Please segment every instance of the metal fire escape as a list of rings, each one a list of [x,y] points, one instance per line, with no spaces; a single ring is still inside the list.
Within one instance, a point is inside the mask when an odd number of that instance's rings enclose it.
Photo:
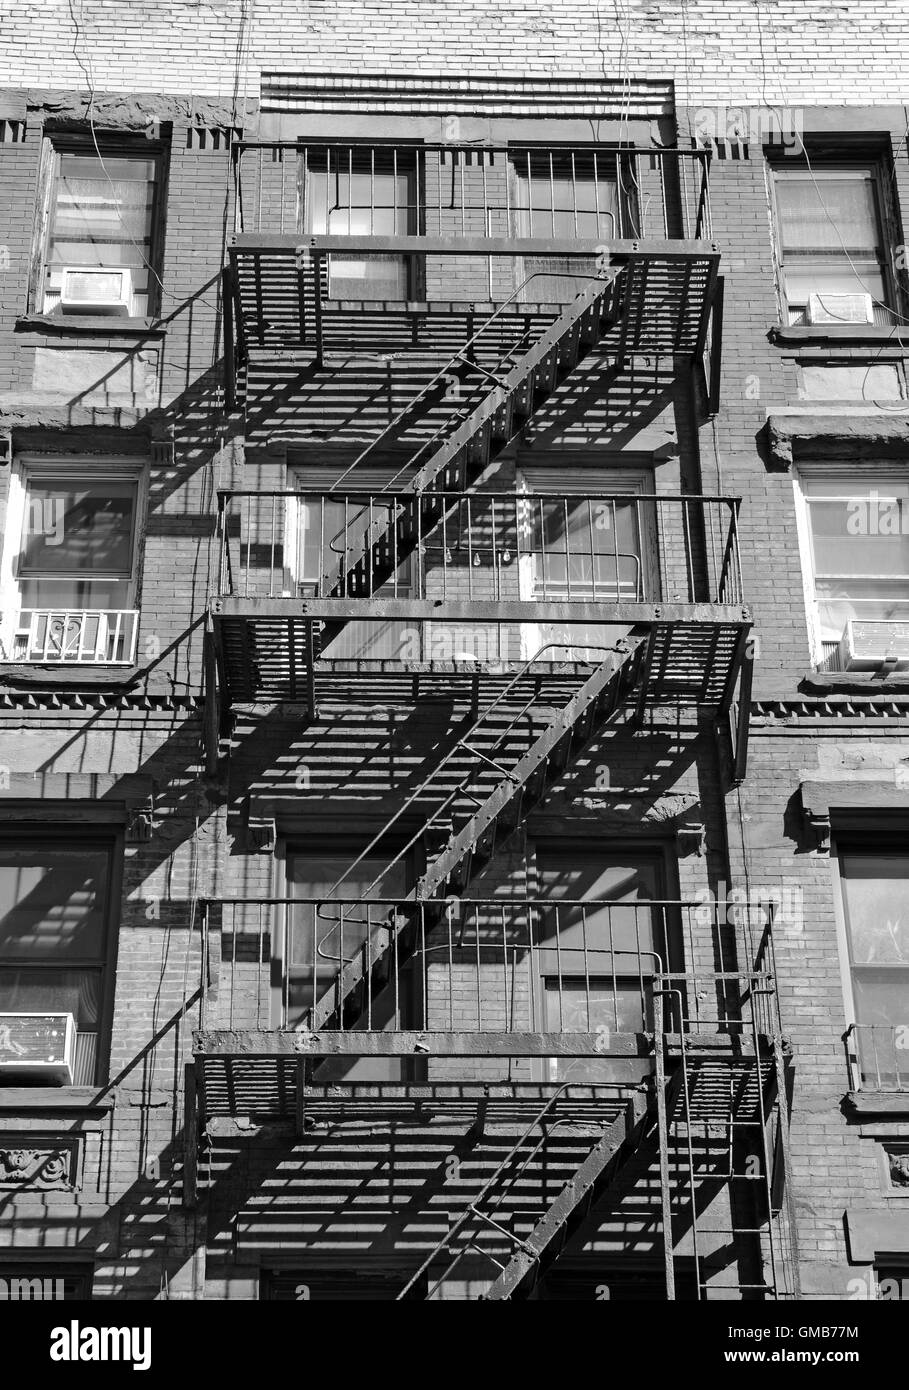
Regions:
[[[195,1121],[244,1106],[292,1114],[302,1139],[306,1106],[329,1102],[328,1074],[360,1057],[643,1058],[652,1078],[594,1104],[594,1138],[567,1181],[520,1235],[501,1220],[501,1203],[544,1151],[551,1130],[574,1113],[570,1085],[552,1088],[522,1134],[407,1282],[400,1297],[430,1297],[442,1278],[491,1232],[507,1252],[484,1296],[492,1300],[534,1296],[583,1226],[643,1163],[658,1170],[666,1297],[676,1297],[678,1260],[694,1297],[711,1296],[722,1273],[716,1252],[747,1235],[757,1262],[723,1287],[739,1296],[784,1297],[793,1294],[786,1184],[788,1117],[768,934],[747,960],[698,974],[691,962],[676,971],[652,952],[641,994],[643,1029],[636,1032],[528,1030],[457,1029],[451,1000],[456,960],[469,957],[466,907],[513,912],[500,954],[507,964],[541,949],[533,928],[519,940],[515,905],[466,902],[477,878],[601,733],[620,720],[639,728],[653,706],[685,707],[715,718],[727,715],[746,656],[749,611],[742,606],[735,505],[717,550],[710,506],[728,499],[661,499],[678,506],[686,592],[670,598],[617,576],[607,600],[594,586],[560,598],[399,596],[393,580],[406,562],[434,545],[445,567],[466,506],[487,497],[477,489],[488,469],[593,354],[615,375],[635,356],[669,357],[677,370],[689,370],[703,355],[717,287],[718,253],[700,241],[616,242],[606,270],[559,310],[512,339],[494,369],[478,363],[473,351],[485,330],[502,322],[502,305],[460,345],[439,373],[473,371],[483,384],[395,477],[404,481],[358,503],[357,524],[327,538],[315,594],[288,587],[282,542],[291,494],[222,493],[219,508],[221,576],[210,605],[209,764],[216,763],[219,710],[243,702],[291,700],[315,709],[318,683],[332,678],[332,647],[351,623],[377,618],[422,623],[557,621],[605,626],[608,634],[546,687],[540,672],[566,643],[546,642],[499,678],[496,695],[363,853],[386,850],[403,810],[423,817],[419,829],[389,863],[419,843],[426,867],[411,891],[381,910],[368,900],[379,879],[346,906],[342,878],[325,901],[314,904],[312,1001],[295,1022],[262,1029],[257,1020],[203,1028],[197,1038],[189,1114],[187,1168],[194,1173]],[[335,317],[325,301],[326,265],[331,255],[520,257],[547,253],[536,238],[265,236],[257,232],[235,236],[225,288],[244,351],[305,342],[321,365]],[[402,976],[448,956],[450,1027],[403,1023],[399,1003]],[[215,904],[205,916],[207,971],[215,979]],[[484,541],[499,566],[494,499]],[[272,916],[256,927],[258,950],[280,930]],[[263,906],[287,923],[298,906],[271,900]],[[695,572],[712,553],[716,573],[703,584]],[[493,949],[476,922],[476,960]],[[337,967],[318,976],[328,940]],[[717,996],[713,1015],[699,1013],[710,990]],[[477,1085],[482,1107],[496,1087]],[[410,411],[435,399],[424,390]]]

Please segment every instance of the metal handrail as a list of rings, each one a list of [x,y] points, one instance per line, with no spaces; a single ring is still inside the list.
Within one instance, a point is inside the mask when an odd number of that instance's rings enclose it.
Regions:
[[[442,493],[438,495],[460,496],[467,500],[482,499],[534,501],[549,498],[567,498],[577,500],[656,502],[722,503],[732,507],[740,507],[743,498],[725,494],[665,493],[561,493],[553,491],[528,493],[471,490],[468,494]],[[236,497],[284,497],[331,496],[331,491],[324,488],[298,488],[292,489],[265,489],[231,488],[217,490],[217,497],[229,499]],[[342,495],[351,498],[362,498],[381,495],[380,491],[357,489]],[[391,500],[418,496],[407,492],[390,493]]]

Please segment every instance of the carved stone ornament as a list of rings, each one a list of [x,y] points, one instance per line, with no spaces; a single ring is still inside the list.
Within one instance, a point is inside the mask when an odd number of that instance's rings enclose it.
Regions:
[[[909,1188],[909,1149],[905,1150],[887,1150],[887,1157],[890,1181],[893,1186],[903,1188]]]
[[[71,1187],[72,1152],[67,1148],[45,1146],[30,1148],[21,1147],[0,1148],[0,1185],[33,1187],[41,1189],[58,1188],[67,1189]]]

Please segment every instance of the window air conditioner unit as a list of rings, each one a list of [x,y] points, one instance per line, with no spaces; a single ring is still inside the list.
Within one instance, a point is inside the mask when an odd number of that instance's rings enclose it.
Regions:
[[[73,1080],[76,1029],[73,1015],[69,1013],[24,1013],[0,1013],[0,1083],[71,1085]]]
[[[129,268],[71,267],[63,269],[60,305],[63,312],[126,316],[131,316],[133,300],[132,273]]]
[[[853,324],[873,324],[873,307],[871,295],[862,293],[850,294],[825,293],[810,293],[806,315],[806,323],[813,325]]]
[[[855,671],[862,670],[879,670],[886,665],[892,670],[909,668],[909,621],[853,620],[848,622],[840,642],[840,653],[842,669]]]

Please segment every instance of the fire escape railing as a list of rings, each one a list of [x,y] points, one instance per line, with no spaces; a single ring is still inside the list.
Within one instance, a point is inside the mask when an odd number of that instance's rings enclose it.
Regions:
[[[608,604],[672,602],[741,605],[743,598],[738,529],[739,498],[687,495],[512,493],[507,492],[427,493],[433,509],[428,519],[419,496],[387,492],[222,490],[219,494],[220,559],[218,593],[230,597],[450,600],[461,602],[557,602],[605,605],[601,618],[608,620]],[[392,577],[375,587],[368,571],[357,585],[350,578],[368,536],[387,529]],[[412,514],[405,548],[397,521],[406,506]]]
[[[597,1034],[608,1054],[611,1035],[654,1031],[654,990],[665,997],[662,1029],[672,1034],[780,1035],[770,938],[773,904],[765,901],[737,910],[735,925],[728,922],[724,903],[676,900],[617,901],[522,899],[440,900],[276,897],[210,900],[202,913],[206,960],[213,956],[218,1001],[206,1004],[206,1027],[254,1031],[303,1027],[312,1002],[330,992],[345,965],[360,957],[365,967],[387,954],[385,1001],[380,1018],[369,996],[355,1025],[339,1010],[336,1031],[411,1030],[422,1032]],[[414,946],[405,954],[396,948],[406,921]]]
[[[638,147],[594,143],[571,146],[524,143],[477,145],[299,140],[294,142],[242,141],[234,145],[235,233],[331,233],[335,234],[584,237],[596,240],[711,239],[709,195],[710,151]]]

